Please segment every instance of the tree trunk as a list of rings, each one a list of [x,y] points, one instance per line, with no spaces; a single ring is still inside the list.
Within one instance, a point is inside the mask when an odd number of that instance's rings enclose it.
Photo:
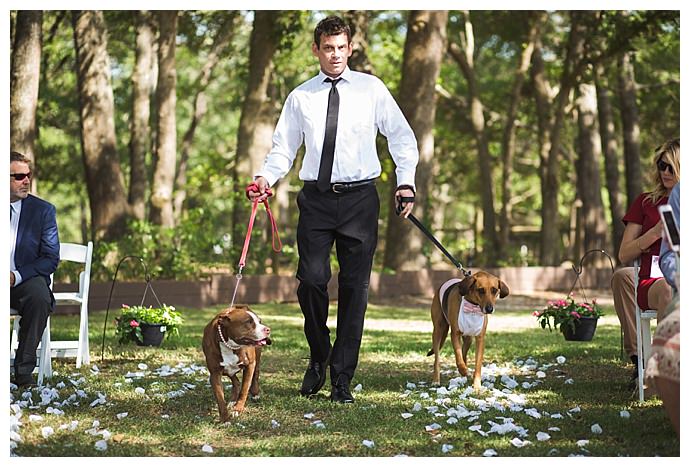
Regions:
[[[584,83],[579,86],[580,95],[576,103],[578,115],[578,148],[579,156],[575,164],[577,175],[577,188],[582,204],[582,226],[584,233],[584,251],[579,252],[573,260],[577,262],[580,257],[589,250],[598,249],[606,249],[606,239],[607,227],[601,195],[600,169],[601,151],[601,142],[597,128],[597,109],[596,90],[594,85]],[[594,264],[604,265],[605,257],[599,255],[593,259]]]
[[[432,186],[431,182],[434,162],[434,139],[433,132],[436,110],[436,99],[435,86],[439,75],[441,62],[446,51],[446,28],[448,17],[448,11],[410,11],[408,19],[408,28],[403,58],[399,100],[401,108],[415,134],[420,157],[415,176],[416,196],[414,215],[428,226],[430,218],[430,201],[429,192]],[[386,234],[386,248],[384,254],[384,267],[396,270],[403,269],[416,269],[428,265],[423,252],[424,237],[405,220],[396,215],[395,209],[390,209]],[[394,180],[391,186],[391,196],[398,184]],[[390,198],[383,202],[391,202]]]
[[[21,153],[35,162],[35,141],[37,137],[36,116],[39,88],[41,61],[43,15],[41,11],[17,11],[16,24],[11,59],[10,118],[10,149]],[[36,188],[32,179],[32,191]]]
[[[632,61],[632,53],[629,52],[621,55],[618,61],[618,88],[621,118],[623,130],[624,151],[626,186],[626,192],[628,203],[632,202],[642,191],[642,177],[640,163],[639,137],[640,133],[638,109],[636,99],[636,86],[634,74],[634,67]]]
[[[146,157],[149,150],[150,141],[149,137],[150,131],[149,121],[150,117],[150,99],[154,84],[154,48],[155,34],[153,22],[153,14],[147,11],[134,12],[136,20],[136,59],[132,77],[132,110],[130,150],[130,174],[129,195],[128,199],[134,219],[145,220],[146,200],[146,194],[148,183],[148,175],[146,161]]]
[[[158,52],[158,66],[159,70],[156,94],[156,113],[158,117],[157,132],[158,141],[156,147],[156,162],[154,171],[151,198],[150,219],[152,223],[166,227],[174,227],[173,203],[173,189],[176,161],[176,69],[175,57],[176,47],[176,36],[178,15],[176,10],[157,11],[159,31]]]
[[[534,92],[538,132],[539,156],[540,161],[539,166],[539,172],[542,200],[545,198],[546,176],[546,171],[548,156],[550,151],[551,129],[553,125],[553,120],[551,112],[552,98],[552,91],[546,76],[544,62],[542,56],[541,40],[537,40],[532,60],[531,75],[534,88]]]
[[[504,251],[508,247],[510,240],[510,233],[512,213],[512,197],[511,182],[515,149],[516,118],[518,107],[521,101],[523,84],[527,76],[527,72],[530,64],[536,41],[539,37],[541,28],[546,19],[546,13],[540,13],[531,17],[532,23],[528,35],[527,41],[520,55],[515,72],[515,77],[513,82],[503,135],[502,144],[502,168],[501,191],[502,197],[500,217],[500,234],[499,243]]]
[[[234,23],[239,14],[237,10],[229,12],[224,22],[219,28],[212,47],[196,80],[195,86],[196,92],[193,110],[192,119],[182,141],[181,155],[175,180],[175,187],[173,207],[174,213],[174,218],[177,224],[181,220],[183,207],[186,197],[187,170],[190,151],[192,147],[195,133],[200,122],[207,110],[207,100],[205,92],[211,80],[211,74],[231,42],[235,29]]]
[[[460,46],[454,43],[450,44],[449,51],[460,67],[467,82],[470,104],[470,119],[477,147],[479,174],[483,215],[483,250],[485,262],[487,266],[495,265],[497,260],[501,255],[496,229],[496,217],[494,209],[492,168],[484,115],[479,86],[474,67],[474,42],[473,27],[467,10],[464,14],[464,33],[460,36],[461,42]]]
[[[274,66],[273,59],[279,41],[275,40],[275,31],[280,15],[272,11],[256,10],[250,41],[250,52],[249,73],[238,131],[237,154],[233,173],[234,191],[241,198],[234,204],[233,217],[233,245],[240,249],[244,238],[244,231],[249,215],[249,204],[244,197],[244,189],[259,169],[263,160],[270,150],[275,122],[275,114],[268,93],[272,73]]]
[[[611,104],[607,78],[605,74],[603,65],[599,64],[596,68],[596,78],[597,100],[599,119],[599,128],[604,156],[606,184],[609,197],[609,204],[612,223],[611,229],[613,249],[609,253],[616,263],[624,228],[622,220],[625,213],[625,203],[620,189],[619,172],[619,160],[618,147],[615,135],[614,119]]]
[[[348,61],[348,66],[353,70],[370,74],[374,74],[374,68],[368,56],[368,33],[370,12],[366,10],[349,10],[344,13],[344,20],[350,25],[353,47],[353,52]]]
[[[572,87],[584,64],[583,58],[586,35],[586,28],[581,18],[588,13],[575,11],[571,15],[571,30],[569,35],[567,52],[560,81],[560,87],[556,100],[554,111],[555,116],[551,133],[550,147],[545,174],[545,184],[543,192],[541,217],[542,221],[540,261],[542,265],[557,265],[560,261],[560,247],[559,228],[561,224],[558,210],[560,146],[566,107],[569,102],[569,97]]]
[[[77,11],[72,13],[74,31],[81,130],[81,142],[90,204],[92,225],[91,226],[93,240],[111,240],[117,238],[125,231],[128,212],[128,205],[122,181],[123,179],[117,147],[114,120],[114,101],[110,75],[110,62],[107,50],[107,33],[103,13],[99,11]]]

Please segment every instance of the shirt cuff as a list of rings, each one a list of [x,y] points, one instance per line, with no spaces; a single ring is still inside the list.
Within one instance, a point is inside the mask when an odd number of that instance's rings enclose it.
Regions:
[[[21,275],[16,269],[15,271],[11,271],[13,274],[15,278],[15,280],[14,287],[18,286],[22,281],[23,280]]]

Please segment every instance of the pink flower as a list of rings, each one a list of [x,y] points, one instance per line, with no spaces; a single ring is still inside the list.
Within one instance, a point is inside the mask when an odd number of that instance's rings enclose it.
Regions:
[[[540,311],[536,310],[532,312],[532,315],[537,317],[541,316],[542,313]]]
[[[576,318],[578,319],[582,317],[581,316],[578,312],[574,311],[573,310],[570,314]]]
[[[122,303],[121,308],[125,309],[129,309],[130,307],[130,306],[126,304],[123,304]]]
[[[130,327],[139,327],[139,323],[135,320],[133,320],[135,319],[131,320],[129,324],[130,324]]]

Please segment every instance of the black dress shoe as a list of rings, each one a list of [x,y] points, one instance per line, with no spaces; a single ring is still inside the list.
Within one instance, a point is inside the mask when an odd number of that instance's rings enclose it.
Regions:
[[[332,402],[345,403],[355,403],[354,398],[351,393],[349,387],[349,378],[343,375],[339,375],[336,379],[335,384],[332,385],[332,389],[330,399]]]
[[[300,395],[307,396],[316,395],[323,386],[325,382],[326,376],[327,362],[319,362],[310,359],[309,365],[305,373],[300,391]]]
[[[19,388],[26,388],[35,386],[36,384],[32,375],[33,374],[17,374],[11,382]]]

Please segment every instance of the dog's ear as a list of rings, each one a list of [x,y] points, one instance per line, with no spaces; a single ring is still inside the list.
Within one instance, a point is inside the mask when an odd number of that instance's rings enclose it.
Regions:
[[[509,288],[506,283],[501,280],[499,280],[499,289],[500,291],[499,298],[504,298],[509,295],[510,291]]]
[[[476,282],[476,278],[473,276],[469,276],[465,278],[458,284],[458,289],[461,295],[463,296],[467,295]]]

